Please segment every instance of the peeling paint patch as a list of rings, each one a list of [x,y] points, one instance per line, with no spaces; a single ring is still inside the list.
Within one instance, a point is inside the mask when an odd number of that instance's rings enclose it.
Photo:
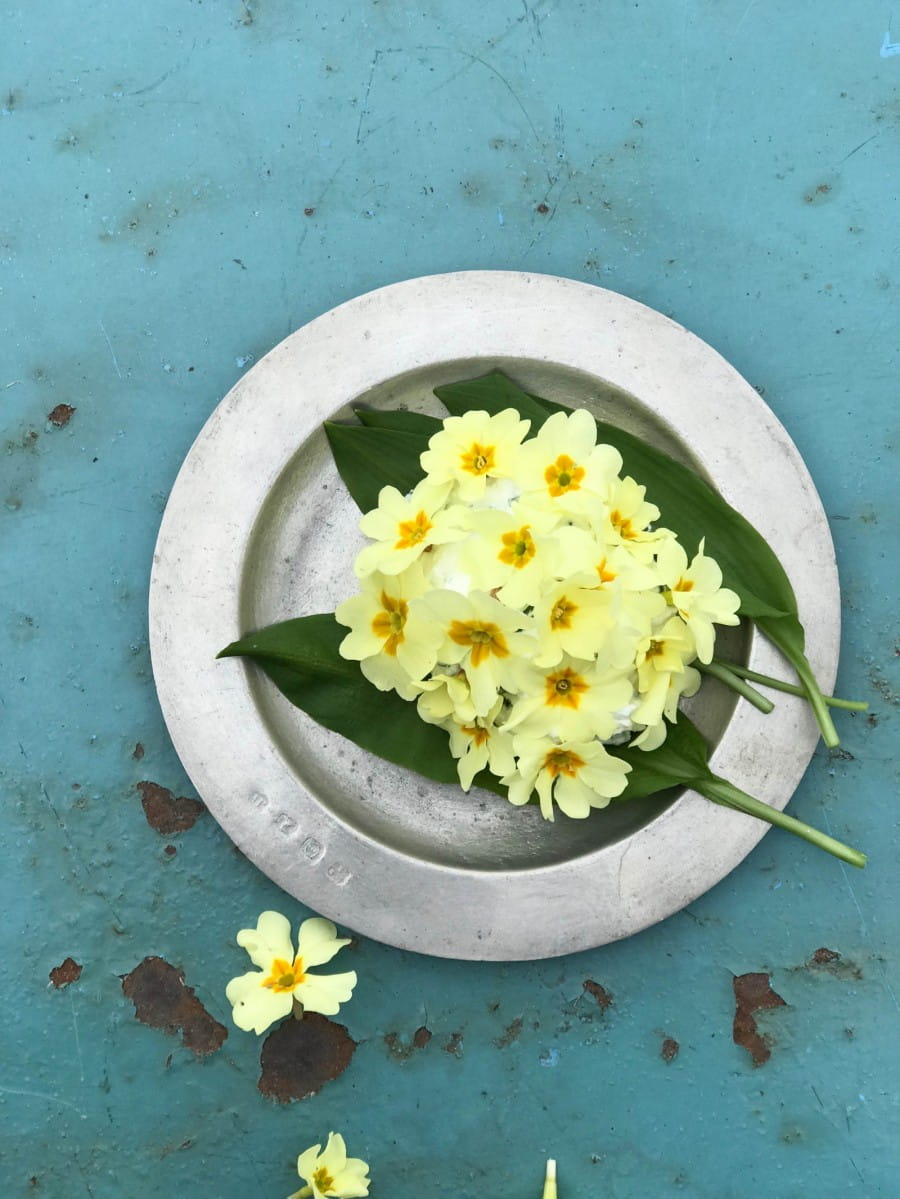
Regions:
[[[57,428],[61,428],[67,425],[77,408],[65,403],[60,403],[54,407],[48,415],[48,420],[50,424]]]
[[[346,1027],[315,1013],[305,1013],[302,1019],[287,1019],[265,1038],[261,1053],[261,1072],[257,1088],[263,1095],[282,1103],[298,1100],[317,1093],[326,1083],[339,1077],[349,1065],[357,1044],[349,1035]]]
[[[171,791],[153,782],[145,782],[136,783],[136,789],[140,792],[142,805],[148,824],[163,836],[190,829],[206,809],[200,800],[187,797],[175,797]]]
[[[759,972],[733,977],[733,988],[735,999],[735,1012],[733,1026],[733,1043],[746,1049],[750,1054],[754,1067],[760,1066],[771,1057],[770,1043],[758,1030],[754,1016],[757,1011],[786,1005],[785,1001],[771,988],[769,973]]]
[[[662,1041],[661,1051],[661,1055],[663,1059],[668,1065],[678,1054],[680,1047],[679,1043],[673,1038],[667,1037]]]
[[[132,758],[136,761],[142,760],[145,754],[145,748],[141,742],[137,742],[132,753]]]
[[[503,1049],[507,1047],[518,1039],[520,1035],[523,1023],[522,1017],[516,1017],[506,1028],[500,1037],[496,1038],[494,1042],[498,1048]]]
[[[808,968],[816,972],[828,973],[840,979],[858,981],[863,978],[863,973],[860,967],[849,959],[845,960],[840,953],[825,947],[821,947],[815,951],[807,964]]]
[[[591,979],[586,979],[583,984],[583,990],[592,996],[596,1001],[598,1006],[602,1011],[606,1011],[613,1003],[613,995],[602,986]]]
[[[122,977],[122,993],[134,1003],[136,1019],[151,1027],[160,1029],[169,1035],[175,1035],[180,1031],[183,1045],[198,1056],[205,1056],[218,1050],[228,1036],[227,1029],[210,1016],[191,988],[184,985],[184,972],[159,957],[147,956],[133,971]]]
[[[461,1032],[457,1031],[452,1033],[447,1043],[444,1047],[445,1052],[457,1057],[461,1057],[461,1053],[463,1037]]]
[[[49,973],[49,981],[55,988],[59,989],[77,981],[81,975],[83,967],[72,958],[68,956],[60,965],[52,969]]]
[[[414,1051],[424,1049],[432,1038],[432,1034],[426,1026],[420,1026],[413,1035],[411,1043],[406,1046],[396,1032],[390,1032],[384,1036],[383,1040],[391,1055],[398,1060],[407,1060]]]

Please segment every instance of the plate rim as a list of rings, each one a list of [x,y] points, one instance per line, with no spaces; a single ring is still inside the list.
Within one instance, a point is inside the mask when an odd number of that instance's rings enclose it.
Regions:
[[[711,347],[668,317],[616,292],[557,276],[505,271],[464,271],[405,280],[358,296],[316,318],[279,343],[232,387],[205,423],[182,464],[163,514],[150,579],[150,649],[158,696],[171,739],[196,790],[224,830],[265,874],[300,901],[347,927],[400,948],[466,960],[523,960],[576,952],[628,936],[684,907],[736,867],[769,829],[764,823],[720,809],[689,790],[655,820],[628,838],[560,864],[497,872],[450,867],[402,854],[336,819],[299,785],[276,747],[241,743],[253,707],[248,683],[216,674],[213,653],[243,632],[236,623],[244,557],[257,514],[285,465],[316,426],[354,397],[412,369],[456,358],[518,357],[579,370],[624,387],[671,425],[708,470],[722,494],[773,540],[795,587],[810,638],[809,656],[824,688],[832,686],[837,668],[841,612],[834,549],[825,513],[808,470],[787,431],[751,385]],[[741,702],[713,756],[714,768],[774,806],[786,806],[818,742],[818,729],[804,702],[788,699],[770,720]],[[783,467],[764,489],[735,473],[736,458],[722,427],[726,416],[745,460],[770,473],[776,460]],[[752,636],[751,665],[767,673],[777,671],[782,658],[760,635]],[[693,416],[677,388],[687,381],[703,399]],[[196,521],[197,509],[216,513],[216,521]],[[532,349],[530,354],[497,352],[500,346]],[[728,397],[728,413],[717,411],[715,400]],[[434,326],[440,329],[439,356],[434,345]],[[290,417],[290,434],[277,439]]]

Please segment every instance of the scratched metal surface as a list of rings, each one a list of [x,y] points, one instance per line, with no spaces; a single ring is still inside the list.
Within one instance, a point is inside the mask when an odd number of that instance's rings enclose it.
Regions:
[[[561,1196],[896,1196],[898,923],[896,774],[896,402],[900,29],[886,30],[886,6],[826,0],[791,11],[762,0],[683,0],[677,5],[557,2],[292,4],[285,0],[72,5],[49,0],[40,6],[4,5],[0,66],[0,281],[4,334],[0,344],[0,475],[3,836],[0,840],[2,1023],[0,1178],[3,1196],[285,1195],[296,1186],[295,1154],[334,1127],[372,1167],[374,1196],[538,1195],[544,1155],[560,1159]],[[598,282],[669,313],[718,348],[763,392],[805,455],[831,518],[845,594],[841,691],[870,700],[871,715],[841,718],[842,751],[817,754],[791,810],[871,852],[870,867],[858,874],[773,831],[733,875],[685,912],[626,942],[553,962],[500,966],[429,960],[364,941],[346,953],[361,982],[340,1018],[359,1047],[313,1097],[282,1105],[258,1093],[260,1042],[231,1027],[223,1045],[212,1021],[230,1023],[223,985],[246,966],[233,935],[268,905],[304,916],[236,852],[208,816],[176,804],[182,832],[157,832],[171,797],[193,797],[157,711],[147,652],[146,593],[151,554],[165,496],[195,433],[247,365],[304,321],[358,293],[407,276],[476,267],[533,270]],[[204,1054],[138,1019],[121,980],[150,956],[181,969],[198,1002],[187,1015]],[[756,1057],[732,1039],[735,976],[764,973],[784,1003],[757,1014]]]

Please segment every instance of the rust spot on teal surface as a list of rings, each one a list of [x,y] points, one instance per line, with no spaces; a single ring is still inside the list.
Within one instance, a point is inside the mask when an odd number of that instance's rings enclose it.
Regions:
[[[444,1047],[445,1052],[457,1057],[461,1057],[462,1053],[462,1042],[463,1038],[461,1032],[457,1031],[452,1033],[447,1043]]]
[[[212,1017],[197,998],[193,989],[184,984],[184,971],[173,966],[160,957],[148,956],[128,974],[122,977],[122,993],[134,1003],[136,1019],[171,1036],[180,1033],[183,1045],[198,1056],[205,1056],[219,1049],[228,1036],[227,1029]]]
[[[65,403],[60,403],[54,407],[48,415],[48,420],[50,424],[57,428],[61,428],[68,424],[71,418],[75,412],[77,408]]]
[[[840,953],[825,947],[821,947],[814,952],[807,965],[812,971],[829,974],[844,981],[860,981],[863,977],[863,973],[860,967],[854,962],[848,959],[844,959]]]
[[[77,981],[81,975],[83,967],[71,957],[67,957],[60,965],[52,969],[49,973],[49,980],[54,987],[59,989]]]
[[[401,1061],[406,1060],[412,1055],[414,1051],[424,1049],[433,1037],[428,1027],[422,1026],[415,1031],[409,1044],[405,1044],[396,1032],[390,1032],[384,1036],[384,1042],[393,1058]]]
[[[500,1037],[496,1038],[494,1043],[497,1047],[502,1049],[507,1047],[518,1039],[522,1029],[523,1021],[522,1017],[516,1017],[506,1028]]]
[[[733,988],[735,999],[735,1012],[733,1024],[733,1042],[746,1049],[750,1054],[754,1068],[764,1064],[771,1056],[770,1041],[759,1032],[755,1018],[758,1011],[786,1005],[784,1000],[771,988],[769,973],[759,972],[733,977]]]
[[[261,1053],[261,1072],[257,1088],[263,1095],[282,1103],[305,1098],[318,1092],[326,1083],[339,1077],[349,1065],[356,1047],[345,1026],[336,1023],[317,1013],[305,1013],[302,1020],[288,1018],[265,1038]]]
[[[137,784],[145,816],[149,825],[163,836],[190,829],[206,809],[200,800],[187,797],[175,797],[171,791],[153,782],[145,781]]]
[[[667,1037],[662,1041],[661,1051],[661,1055],[663,1059],[667,1064],[674,1060],[678,1053],[680,1048],[679,1043],[673,1038]]]
[[[132,753],[132,758],[136,761],[140,761],[145,756],[145,748],[141,742],[137,742]]]
[[[595,999],[599,1008],[603,1011],[607,1010],[613,1003],[613,995],[601,985],[590,979],[586,979],[583,984],[583,990]]]

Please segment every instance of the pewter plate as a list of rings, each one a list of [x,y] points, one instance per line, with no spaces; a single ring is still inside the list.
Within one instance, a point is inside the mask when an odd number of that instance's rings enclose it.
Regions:
[[[332,609],[356,587],[351,565],[359,546],[358,515],[335,471],[320,427],[324,419],[347,416],[356,403],[442,414],[432,387],[500,368],[527,389],[602,416],[643,436],[696,468],[770,540],[792,579],[807,632],[809,658],[824,688],[835,681],[839,635],[839,596],[833,546],[822,506],[802,459],[782,425],[749,384],[709,346],[664,316],[616,293],[562,278],[508,272],[464,272],[409,280],[354,299],[299,329],[254,366],[220,403],[192,447],[172,489],[154,556],[150,600],[151,651],[159,699],[173,742],[200,795],[233,841],[281,888],[341,925],[398,947],[462,959],[519,960],[566,954],[626,937],[682,908],[734,869],[769,827],[685,791],[637,804],[615,805],[582,821],[543,822],[537,808],[517,809],[494,795],[439,786],[367,754],[290,706],[253,666],[214,657],[219,649],[252,629],[290,617]],[[819,732],[804,703],[786,696],[769,718],[707,680],[692,713],[714,744],[713,769],[779,809],[786,805],[811,757]],[[757,634],[729,629],[727,651],[767,674],[786,670],[776,651]]]

